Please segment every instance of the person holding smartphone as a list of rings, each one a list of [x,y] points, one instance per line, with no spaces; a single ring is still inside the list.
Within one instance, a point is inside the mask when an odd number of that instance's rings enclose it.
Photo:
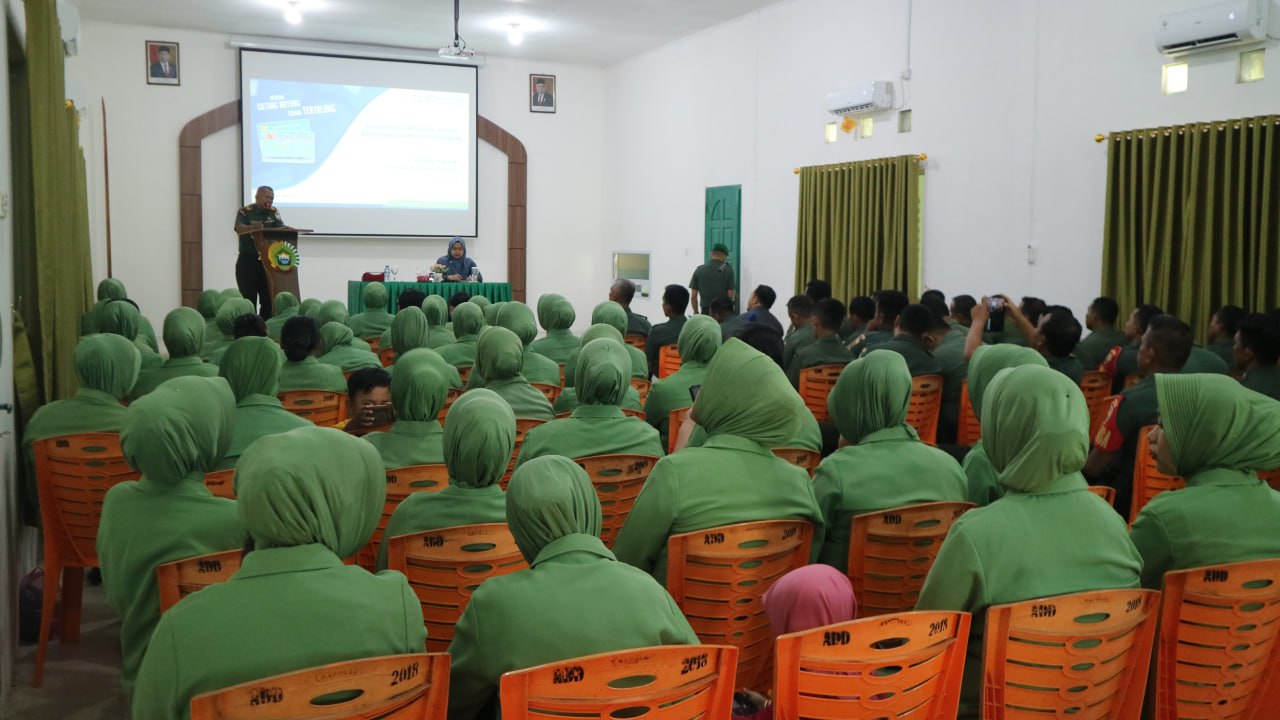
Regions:
[[[380,367],[357,370],[348,379],[348,419],[344,421],[338,427],[348,433],[357,436],[362,436],[376,429],[388,429],[394,421],[390,390],[391,378],[390,374]]]
[[[442,429],[437,417],[444,405],[449,386],[446,374],[449,366],[433,351],[415,348],[398,358],[390,392],[395,421],[388,430],[372,432],[365,437],[378,451],[387,470],[411,466],[440,464],[444,462]]]

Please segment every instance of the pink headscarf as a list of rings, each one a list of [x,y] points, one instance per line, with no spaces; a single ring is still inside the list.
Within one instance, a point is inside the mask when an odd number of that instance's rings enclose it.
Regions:
[[[775,636],[807,630],[827,625],[854,620],[856,612],[856,603],[851,582],[847,576],[829,565],[813,564],[791,571],[776,582],[763,596],[764,607]]]

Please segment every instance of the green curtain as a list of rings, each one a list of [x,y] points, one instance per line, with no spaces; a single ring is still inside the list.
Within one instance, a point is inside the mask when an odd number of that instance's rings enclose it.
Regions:
[[[921,203],[923,172],[918,156],[913,155],[801,169],[796,256],[796,292],[800,292],[810,279],[821,278],[830,281],[835,298],[845,299],[887,288],[901,289],[914,298],[920,292]]]
[[[1110,137],[1102,283],[1103,293],[1116,299],[1123,309],[1150,302],[1190,323],[1203,343],[1207,336],[1207,318],[1220,305],[1233,304],[1261,312],[1280,306],[1280,115],[1113,133]]]

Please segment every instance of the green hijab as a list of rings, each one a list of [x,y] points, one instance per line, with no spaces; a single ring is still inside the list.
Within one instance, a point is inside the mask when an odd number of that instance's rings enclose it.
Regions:
[[[304,427],[271,436],[270,441],[253,443],[246,449],[236,465],[235,484],[239,517],[258,548],[288,547],[312,544],[324,545],[340,558],[349,557],[369,540],[378,523],[385,502],[386,480],[383,465],[376,448],[362,439],[332,428]]]
[[[596,339],[583,346],[577,360],[574,385],[579,405],[620,406],[628,388],[630,388],[631,360],[626,348],[619,343],[608,339]]]
[[[1189,479],[1200,472],[1218,468],[1243,471],[1270,470],[1280,466],[1280,402],[1245,388],[1231,377],[1217,374],[1157,374],[1155,378],[1161,421],[1174,464],[1180,475]]]
[[[137,339],[141,326],[141,316],[138,310],[132,303],[122,300],[108,302],[98,314],[98,330],[102,333],[109,333],[121,336],[129,340]]]
[[[97,300],[101,301],[122,300],[127,298],[127,290],[125,284],[120,280],[113,278],[106,278],[99,283],[97,287]]]
[[[283,352],[275,342],[265,337],[250,336],[238,339],[229,344],[219,367],[219,375],[227,380],[238,403],[251,395],[264,395],[273,397],[277,395],[280,372],[285,359]]]
[[[537,305],[538,322],[545,331],[559,330],[568,330],[576,321],[576,313],[571,303],[561,295],[552,293],[540,296]]]
[[[464,337],[477,334],[484,325],[484,318],[483,311],[478,304],[471,302],[459,304],[453,311],[453,328],[455,336],[460,339]]]
[[[141,365],[141,355],[135,344],[117,333],[86,335],[76,346],[73,359],[76,375],[81,388],[103,392],[117,399],[123,399],[136,383]]]
[[[219,331],[228,339],[233,338],[235,320],[242,315],[256,313],[253,304],[248,300],[241,297],[225,301],[220,307],[216,315],[216,323]]]
[[[1089,452],[1089,413],[1081,390],[1066,375],[1046,367],[1025,365],[1000,371],[987,388],[983,402],[982,433],[983,445],[1002,486],[1009,490],[1022,493],[1039,494],[1084,488],[1086,483],[1080,474]]]
[[[163,339],[171,359],[182,358],[197,355],[203,346],[206,326],[204,318],[195,310],[185,307],[178,307],[166,315],[162,329]]]
[[[233,288],[230,288],[219,291],[217,304],[219,308],[226,302],[238,299],[244,299],[243,296],[238,289]]]
[[[321,329],[322,346],[321,355],[326,354],[338,347],[351,344],[354,338],[351,328],[339,322],[331,322],[325,324]]]
[[[145,480],[175,486],[192,474],[200,476],[216,468],[223,460],[231,444],[235,398],[226,381],[220,378],[184,376],[169,380],[136,401],[126,411],[121,430],[121,443],[124,456],[129,465],[142,473]]]
[[[488,298],[482,295],[472,295],[468,301],[482,310],[486,307],[492,304],[492,301]],[[456,314],[456,307],[455,312]]]
[[[475,365],[476,369],[487,381],[498,381],[513,378],[519,375],[523,367],[524,349],[520,338],[508,329],[500,327],[489,327],[480,334],[477,344]]]
[[[537,327],[533,312],[527,305],[521,302],[515,301],[514,302],[504,303],[493,324],[508,329],[518,336],[525,348],[537,338]]]
[[[1028,347],[1010,344],[980,345],[971,358],[968,371],[968,384],[970,403],[975,414],[980,420],[982,416],[982,405],[986,390],[998,373],[1005,369],[1027,365],[1042,367],[1048,367],[1048,363],[1040,353]]]
[[[604,324],[596,324],[588,327],[579,340],[579,347],[570,353],[565,364],[565,388],[573,388],[576,381],[576,370],[582,348],[594,340],[603,339],[613,340],[620,344],[624,343],[623,336],[612,325]]]
[[[901,426],[906,427],[906,419],[912,391],[912,378],[905,359],[901,354],[888,350],[874,350],[863,358],[853,361],[845,367],[827,400],[827,407],[842,437],[853,443],[883,429]],[[911,436],[918,437],[915,432],[911,429]]]
[[[628,324],[628,317],[624,308],[615,301],[603,301],[593,309],[591,320],[592,324],[606,324],[612,326],[625,336]]]
[[[375,311],[387,311],[389,304],[389,293],[385,285],[380,282],[372,282],[365,286],[362,295],[365,309]]]
[[[198,300],[196,309],[204,319],[214,319],[220,302],[220,292],[213,289],[206,289],[201,294]]]
[[[419,307],[408,307],[399,311],[393,319],[390,330],[391,334],[392,346],[399,355],[414,349],[427,347],[429,330],[426,316]]]
[[[317,320],[319,316],[319,311],[322,304],[318,299],[312,298],[307,298],[300,303],[299,314],[305,316],[310,317]]]
[[[320,307],[316,318],[321,326],[330,322],[339,322],[347,325],[349,319],[349,315],[345,304],[340,301],[335,300],[331,300],[323,303]]]
[[[497,316],[506,303],[504,302],[498,302],[487,305],[482,308],[484,318],[486,325],[493,326],[497,324]]]
[[[295,316],[299,313],[300,302],[296,296],[290,292],[286,291],[275,294],[273,301],[273,317],[280,318],[285,318]]]
[[[689,318],[681,330],[678,340],[678,350],[683,363],[709,363],[722,343],[722,333],[719,324],[709,316],[699,314]]]
[[[446,301],[443,297],[436,295],[431,295],[426,298],[421,307],[431,327],[440,327],[445,325],[448,320],[448,305]]]
[[[397,420],[418,421],[436,421],[447,395],[449,383],[441,373],[432,357],[439,358],[434,352],[422,348],[409,351],[398,358],[391,386],[392,401]]]
[[[771,359],[736,338],[725,342],[708,365],[702,389],[693,405],[692,416],[711,438],[718,434],[739,436],[753,441],[765,447],[779,447],[798,433],[801,427],[801,413],[808,411],[780,367]]]
[[[517,545],[528,562],[533,563],[544,547],[566,535],[583,534],[599,538],[602,524],[602,509],[597,495],[587,473],[570,459],[560,456],[543,456],[520,465],[515,471],[507,491],[507,521]]]
[[[506,471],[515,445],[515,416],[509,404],[494,392],[481,388],[468,391],[454,403],[446,417],[443,440],[444,459],[449,468],[451,484],[467,488],[484,488],[497,483]]]

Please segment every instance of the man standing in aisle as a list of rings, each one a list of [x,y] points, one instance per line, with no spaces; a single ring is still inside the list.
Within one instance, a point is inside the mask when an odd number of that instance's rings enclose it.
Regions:
[[[265,271],[262,265],[251,233],[258,229],[283,227],[284,223],[278,210],[273,206],[274,192],[271,187],[261,186],[256,190],[254,203],[243,207],[237,213],[234,230],[239,236],[239,251],[235,268],[237,286],[243,297],[260,308],[259,314],[263,319],[271,318],[272,304]]]
[[[696,269],[689,284],[693,314],[709,314],[711,303],[718,298],[726,297],[731,301],[736,301],[734,287],[734,269],[727,263],[728,249],[724,244],[718,243],[712,247],[710,261]]]

